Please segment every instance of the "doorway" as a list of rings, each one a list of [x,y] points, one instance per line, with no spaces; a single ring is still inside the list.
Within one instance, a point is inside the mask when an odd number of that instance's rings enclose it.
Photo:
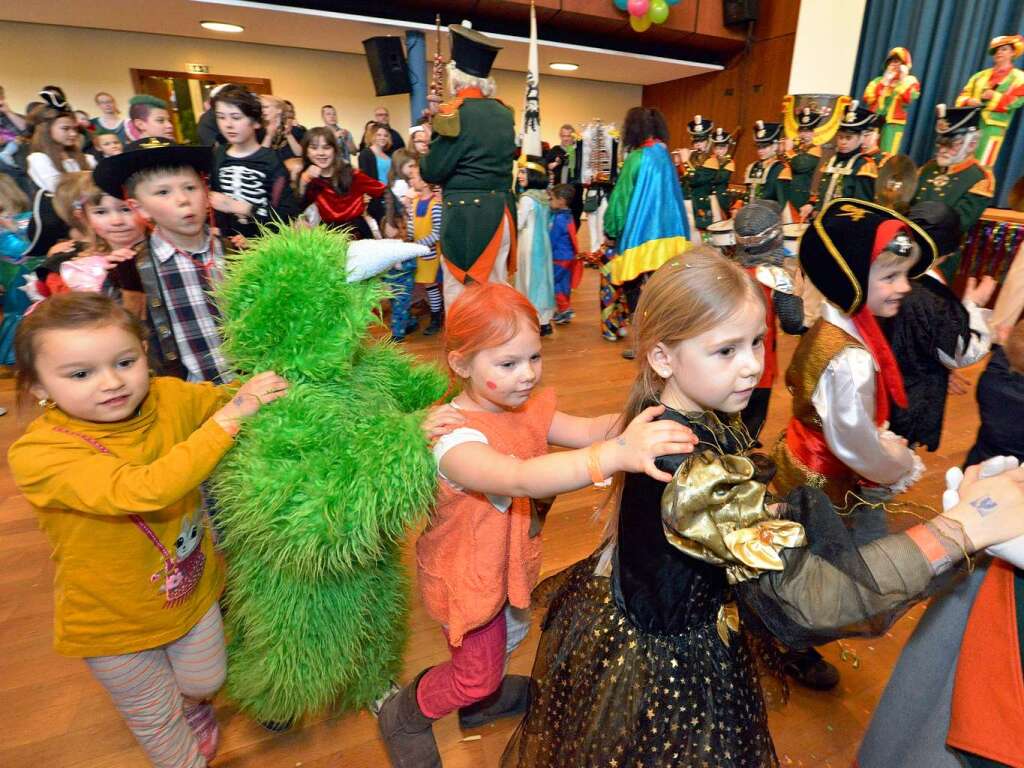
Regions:
[[[167,102],[174,126],[177,142],[189,144],[198,144],[197,122],[205,109],[204,105],[213,87],[225,83],[243,85],[256,94],[272,94],[270,79],[212,74],[195,74],[183,72],[132,68],[131,75],[135,93],[152,95]]]

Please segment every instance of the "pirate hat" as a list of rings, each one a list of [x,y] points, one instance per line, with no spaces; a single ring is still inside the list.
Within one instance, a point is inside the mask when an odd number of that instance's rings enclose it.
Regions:
[[[805,130],[815,129],[821,122],[824,116],[810,107],[805,105],[800,111],[797,116],[797,120],[799,128]]]
[[[948,107],[944,104],[937,104],[936,109],[936,134],[941,137],[952,138],[978,129],[980,123],[981,107]]]
[[[951,207],[940,201],[929,200],[919,202],[910,208],[908,217],[922,228],[935,242],[940,256],[954,252],[960,247],[961,237],[961,229],[959,217]]]
[[[714,127],[713,121],[704,118],[698,114],[688,124],[688,131],[692,140],[699,141],[707,139]]]
[[[714,129],[711,135],[711,139],[712,144],[724,145],[729,143],[731,139],[731,134],[720,126]]]
[[[93,171],[94,182],[104,192],[116,198],[123,198],[125,184],[134,174],[148,169],[159,168],[191,167],[199,173],[209,173],[212,163],[212,149],[207,146],[179,145],[165,138],[157,137],[148,137],[126,145],[124,153],[118,155],[102,158]]]
[[[838,129],[839,130],[859,133],[874,127],[875,114],[869,110],[861,106],[858,100],[852,100],[843,114]]]
[[[990,42],[988,52],[990,55],[994,54],[996,49],[1005,45],[1011,45],[1013,48],[1013,56],[1016,58],[1024,54],[1024,36],[1018,34],[1013,35],[1004,35],[993,38]]]
[[[467,20],[461,23],[450,25],[449,29],[451,33],[451,58],[459,70],[471,76],[483,78],[489,77],[493,63],[501,47],[494,44],[492,40],[479,32],[473,29]]]
[[[836,198],[827,204],[801,238],[799,249],[800,265],[810,281],[828,300],[846,314],[854,315],[866,301],[870,267],[876,256],[884,250],[892,250],[916,261],[908,272],[911,279],[922,275],[938,256],[936,244],[919,225],[894,211],[872,202],[849,198]],[[917,252],[911,247],[915,242],[918,246]]]
[[[778,141],[781,136],[783,126],[779,123],[767,122],[759,120],[754,123],[753,135],[756,145],[766,145]]]

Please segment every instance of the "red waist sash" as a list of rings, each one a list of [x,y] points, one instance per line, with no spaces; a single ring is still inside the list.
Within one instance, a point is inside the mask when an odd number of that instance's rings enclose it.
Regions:
[[[794,417],[787,426],[785,437],[787,446],[791,454],[810,470],[829,478],[838,478],[851,475],[851,470],[841,461],[834,456],[828,447],[822,432],[806,425]]]

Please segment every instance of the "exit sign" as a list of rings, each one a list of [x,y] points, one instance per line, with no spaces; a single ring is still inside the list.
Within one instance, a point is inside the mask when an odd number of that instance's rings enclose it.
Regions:
[[[186,65],[188,73],[197,74],[209,74],[209,69],[208,65],[196,64],[190,63]]]

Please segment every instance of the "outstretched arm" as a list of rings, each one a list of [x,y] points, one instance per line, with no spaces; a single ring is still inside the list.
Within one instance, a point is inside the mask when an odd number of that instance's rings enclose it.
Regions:
[[[616,413],[593,417],[580,417],[556,411],[554,415],[548,435],[549,444],[571,448],[583,448],[597,442],[618,436],[622,432],[621,414]]]

